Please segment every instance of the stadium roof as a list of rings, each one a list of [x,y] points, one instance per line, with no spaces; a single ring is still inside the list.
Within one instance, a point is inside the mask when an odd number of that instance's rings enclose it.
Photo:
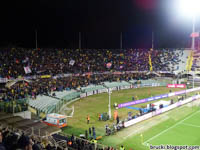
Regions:
[[[57,127],[47,126],[47,125],[43,123],[38,120],[23,119],[23,118],[18,116],[14,116],[11,114],[0,113],[0,125],[9,126],[9,125],[13,127],[14,128],[21,130],[29,134],[33,134],[32,133],[38,136],[48,136],[57,133],[61,131],[62,130]]]

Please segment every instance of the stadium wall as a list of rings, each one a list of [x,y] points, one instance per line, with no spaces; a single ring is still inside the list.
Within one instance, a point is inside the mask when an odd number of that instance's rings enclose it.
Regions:
[[[129,86],[125,85],[127,86],[117,86],[110,88],[112,91],[116,91],[117,89],[117,91],[127,89],[135,88],[148,87],[155,87],[162,86],[166,86],[167,83],[163,84],[159,83],[143,83],[145,84],[140,84],[136,85],[132,84]],[[80,94],[80,98],[82,98],[93,95],[103,93],[108,92],[108,88],[103,88],[105,89],[101,89],[87,92],[83,93]]]
[[[14,113],[14,116],[19,116],[25,119],[31,119],[31,112],[29,111],[22,111],[24,112]]]

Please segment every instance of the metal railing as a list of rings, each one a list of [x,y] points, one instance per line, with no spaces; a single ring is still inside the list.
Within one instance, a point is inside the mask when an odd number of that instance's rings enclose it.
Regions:
[[[5,102],[7,101],[0,101],[0,112],[11,113],[16,113],[28,110],[28,99],[26,98],[22,99],[16,100]]]

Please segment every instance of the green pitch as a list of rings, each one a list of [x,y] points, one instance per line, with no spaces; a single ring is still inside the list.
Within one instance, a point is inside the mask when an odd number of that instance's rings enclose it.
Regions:
[[[174,145],[199,145],[200,147],[200,110],[197,111],[185,117],[168,128],[167,128],[159,133],[155,135],[143,143],[146,145],[152,144],[153,145],[165,144],[165,145],[169,144]]]
[[[137,124],[124,130],[120,133],[121,132],[117,133],[117,135],[104,138],[104,143],[109,144],[111,140],[114,147],[115,144],[118,148],[120,145],[124,145],[129,149],[131,148],[137,150],[148,150],[150,145],[159,145],[163,144],[180,145],[199,145],[200,147],[200,109],[196,106],[184,105],[186,106],[183,106],[163,114],[159,116],[157,116],[145,121]]]
[[[200,114],[197,109],[198,107],[192,105],[186,105],[173,110],[163,114],[142,122],[128,128],[122,130],[114,135],[110,136],[105,136],[105,124],[112,124],[116,121],[113,120],[104,122],[105,121],[98,121],[98,113],[108,112],[108,96],[107,92],[102,94],[94,95],[80,100],[73,103],[75,110],[73,118],[68,118],[68,127],[64,128],[63,132],[77,135],[84,134],[86,130],[90,127],[94,126],[96,128],[96,132],[97,136],[103,136],[103,138],[97,142],[107,145],[117,147],[124,145],[127,149],[131,148],[135,150],[144,150],[149,149],[148,145],[151,144],[155,145],[162,144],[173,144],[177,145],[182,144],[196,144],[200,143],[200,127],[200,119],[197,118]],[[132,96],[136,96],[140,99],[161,94],[168,93],[170,89],[166,87],[153,87],[149,88],[143,88],[133,89],[118,91],[113,91],[111,98],[112,104],[113,106],[115,102],[120,103],[131,101]],[[121,119],[127,118],[128,112],[137,113],[139,111],[123,108],[118,110],[119,115]],[[86,123],[86,118],[89,113],[91,119],[89,124]],[[146,107],[146,103],[133,106],[136,107]],[[184,90],[182,89],[171,89],[173,91]],[[114,108],[112,108],[112,116],[114,111]],[[189,143],[185,143],[184,140],[187,142]],[[176,97],[173,98],[176,99]]]

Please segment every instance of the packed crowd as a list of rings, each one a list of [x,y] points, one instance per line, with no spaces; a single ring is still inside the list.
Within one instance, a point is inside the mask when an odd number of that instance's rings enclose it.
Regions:
[[[100,150],[114,150],[114,148],[110,147],[106,147],[102,145],[101,146],[97,144],[92,141],[91,142],[82,138],[78,138],[74,136],[73,135],[69,137],[58,134],[54,134],[53,137],[56,142],[60,141],[64,141],[63,145],[61,146],[52,145],[51,143],[39,141],[38,138],[37,138],[33,136],[28,136],[23,133],[22,133],[15,131],[10,130],[7,128],[2,129],[4,130],[0,130],[0,150],[45,150],[90,150],[95,150],[93,149]]]
[[[39,50],[16,48],[6,49],[0,50],[0,78],[8,78],[12,77],[16,78],[19,76],[24,76],[48,74],[53,75],[67,73],[77,73],[94,72],[117,71],[148,71],[150,66],[149,61],[149,55],[151,55],[151,60],[153,67],[155,71],[165,71],[169,69],[168,66],[169,63],[177,63],[180,61],[179,55],[183,54],[182,50],[178,54],[171,50],[152,50],[154,51],[140,49],[114,50],[107,50],[85,49],[81,50],[77,49],[76,50],[68,49],[37,49]],[[31,69],[25,73],[24,67],[28,67]]]
[[[9,130],[8,128],[4,128],[3,130],[0,130],[0,150],[44,150],[42,149],[50,150],[62,150],[58,148],[56,149],[55,146],[50,146],[52,145],[48,144],[45,146],[40,142],[33,137],[28,136],[23,133],[22,134],[19,132]]]
[[[120,71],[148,71],[150,67],[149,58],[151,60],[154,71],[169,71],[169,64],[175,64],[179,63],[182,52],[178,53],[168,50],[161,51],[157,50],[152,51],[146,50],[135,50],[131,49],[125,50],[87,50],[48,49],[40,49],[36,50],[28,49],[19,49],[13,48],[0,51],[0,78],[8,78],[12,77],[16,78],[20,76],[43,75],[51,75],[46,78],[39,78],[28,81],[19,81],[8,88],[9,87],[0,88],[0,101],[4,101],[8,102],[13,100],[22,99],[28,96],[34,98],[35,98],[39,95],[50,95],[55,91],[59,91],[75,89],[75,90],[92,84],[98,85],[106,81],[114,82],[115,81],[125,81],[147,79],[151,78],[153,76],[142,73],[120,73]],[[8,130],[0,131],[0,149],[12,150],[18,148],[29,150],[36,149],[47,149],[51,150],[56,148],[49,145],[44,147],[32,138]],[[90,150],[94,149],[95,144],[87,141],[72,137],[66,137],[58,135],[54,135],[54,138],[59,138],[65,140],[67,144],[67,146],[73,149],[85,149]],[[53,78],[53,76],[60,74],[70,74],[73,73],[73,75],[60,78]],[[116,74],[112,73],[104,74],[83,74],[90,72],[98,72],[102,73],[107,71],[112,72],[116,72]],[[25,72],[24,66],[29,68],[28,72]],[[106,148],[110,150],[114,148]]]
[[[93,74],[81,75],[86,72],[125,71],[142,71],[149,70],[149,55],[151,55],[151,59],[154,70],[169,70],[168,66],[170,62],[171,63],[179,63],[179,55],[173,51],[169,50],[158,51],[158,50],[151,51],[139,49],[139,50],[128,49],[128,50],[87,50],[48,49],[40,49],[36,50],[28,49],[19,49],[13,48],[0,51],[1,58],[0,59],[0,78],[4,78],[17,77],[27,75],[51,75],[51,77],[46,79],[35,79],[29,83],[18,83],[10,88],[1,88],[0,95],[0,100],[7,101],[11,101],[17,99],[22,99],[29,95],[30,96],[36,98],[37,95],[44,94],[48,94],[54,91],[60,91],[70,89],[74,89],[92,84],[99,84],[105,81],[117,81],[124,80],[128,81],[134,79],[138,80],[150,78],[142,73],[116,74]],[[55,75],[65,73],[76,73],[72,76],[57,79],[51,78]],[[30,68],[30,72],[26,74],[24,68],[28,66]],[[184,55],[182,51],[180,51],[180,55]]]
[[[102,75],[100,74],[81,76],[72,76],[54,79],[55,78],[51,78],[41,79],[43,78],[33,80],[29,82],[25,81],[20,81],[8,88],[8,87],[1,89],[0,97],[0,101],[5,101],[7,102],[19,99],[22,99],[28,96],[33,98],[34,99],[39,95],[50,95],[55,91],[59,91],[75,89],[82,87],[88,86],[90,84],[100,85],[102,82],[109,81],[111,82],[116,81],[120,81],[124,80],[127,81],[135,79],[135,80],[146,79],[147,79],[153,76],[151,75],[146,75],[142,73],[138,74],[137,73],[133,73],[131,74],[106,74]]]
[[[78,138],[72,135],[73,136],[65,136],[58,134],[54,134],[53,136],[56,141],[61,140],[65,141],[67,144],[67,146],[70,150],[70,148],[76,150],[95,150],[93,149],[100,150],[114,150],[114,148],[110,147],[103,147],[101,144],[101,146],[94,142],[95,140],[94,141],[92,140],[91,142],[87,140],[86,140],[83,138]]]
[[[180,57],[183,56],[183,51],[178,51],[178,54],[176,51],[164,50],[165,51],[153,50],[155,51],[151,52],[151,58],[154,63],[152,64],[154,69],[154,71],[166,71],[175,70],[177,69],[172,67],[175,67],[173,66],[179,64],[180,60],[181,61]]]

